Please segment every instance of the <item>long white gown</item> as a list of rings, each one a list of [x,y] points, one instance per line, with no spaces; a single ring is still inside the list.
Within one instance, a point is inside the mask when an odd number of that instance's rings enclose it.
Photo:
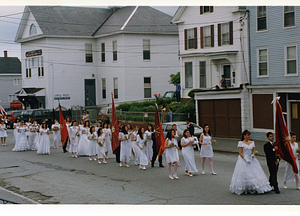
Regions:
[[[78,155],[82,155],[87,156],[89,155],[89,139],[88,141],[89,128],[80,127],[80,135],[81,135],[79,139],[78,150]]]
[[[203,136],[202,143],[207,143],[207,145],[201,145],[200,156],[203,157],[213,157],[213,150],[211,140],[211,136],[205,136],[203,132]]]
[[[295,144],[294,147],[291,143],[290,145],[292,149],[293,153],[295,157],[295,161],[297,165],[298,169],[298,173],[297,175],[293,172],[293,168],[292,167],[289,163],[285,162],[285,169],[284,178],[284,182],[295,182],[295,176],[297,176],[299,180],[299,163],[297,153],[298,147],[298,143],[293,143]]]
[[[29,128],[30,132],[29,141],[29,145],[31,150],[37,150],[38,137],[38,133],[37,130],[39,129],[38,125],[34,125],[32,124]]]
[[[16,143],[18,139],[17,136],[18,138],[18,128],[20,124],[18,123],[14,123],[15,128],[14,129],[14,142]]]
[[[28,127],[24,126],[22,127],[18,127],[17,130],[18,131],[17,140],[15,146],[12,150],[13,151],[25,151],[30,149],[29,146],[26,134],[27,128]]]
[[[47,129],[40,129],[40,140],[37,151],[38,154],[50,154],[50,138],[48,133],[49,131],[48,127]]]
[[[108,129],[103,129],[103,133],[105,134],[105,152],[108,152],[108,154],[114,153],[112,151],[111,138],[110,140],[111,133],[111,129],[107,128]]]
[[[139,143],[139,146],[144,149],[142,151],[137,145],[136,152],[137,156],[138,154],[139,163],[137,164],[142,165],[146,165],[144,166],[148,165],[148,162],[147,157],[144,151],[145,150],[145,146],[144,144],[146,141],[146,135],[145,133],[142,140],[139,135],[138,133],[137,137],[137,141],[135,142]]]
[[[77,153],[78,151],[78,144],[79,136],[78,138],[77,133],[79,133],[79,127],[77,126],[71,126],[69,132],[70,130],[70,143],[69,152],[73,153]]]
[[[198,172],[197,168],[196,167],[194,154],[194,150],[193,145],[188,145],[184,147],[182,147],[182,154],[184,158],[185,164],[185,171],[186,169],[189,173],[193,173]],[[184,138],[184,136],[181,140],[181,145],[184,144],[189,143],[194,138]]]
[[[173,148],[165,148],[166,156],[166,161],[167,163],[171,163],[178,162],[179,160],[179,156],[178,151],[176,147],[171,147]],[[168,146],[173,142],[175,146],[179,147],[178,146],[177,139],[175,138],[173,138],[173,141],[169,140],[168,141]]]
[[[131,141],[132,145],[132,148],[135,154],[135,163],[136,165],[139,164],[139,157],[137,151],[138,151],[137,148],[139,148],[136,143],[137,141],[136,142],[137,136],[137,132],[133,132],[133,139],[136,141]]]
[[[98,159],[103,158],[103,155],[105,155],[105,142],[104,144],[105,139],[105,135],[103,132],[100,137],[99,135],[97,142],[99,142],[101,142],[102,146],[101,146],[97,143],[97,147],[96,150],[97,148]]]
[[[95,156],[97,153],[97,148],[96,150],[98,143],[97,145],[97,140],[89,140],[89,156]],[[88,137],[92,139],[97,139],[98,137],[96,132],[92,133],[94,134],[89,134]],[[93,137],[94,135],[94,138]]]
[[[56,148],[58,148],[58,146],[60,142],[60,137],[61,139],[60,134],[60,124],[58,123],[56,123],[52,125],[53,135],[53,146]],[[55,130],[57,131],[54,131]]]
[[[0,137],[7,137],[6,127],[5,123],[4,125],[0,125]]]
[[[243,147],[243,152],[242,152],[247,160],[252,161],[248,164],[239,154],[236,164],[232,177],[231,181],[230,188],[231,193],[234,193],[239,195],[243,193],[247,194],[248,193],[254,194],[256,192],[259,194],[261,194],[272,190],[268,180],[260,164],[256,158],[251,156],[252,150],[255,146],[254,142],[248,145],[239,140],[238,147]]]
[[[121,141],[120,146],[120,161],[128,163],[130,160],[130,152],[131,148],[130,144],[128,140],[124,140],[125,141]],[[126,134],[126,136],[124,133],[120,132],[119,134],[119,138],[121,139],[125,139],[125,135],[126,137],[128,139],[128,134]]]
[[[151,139],[152,132],[151,132],[147,130],[146,132],[145,130],[145,134],[148,135],[146,136],[151,138],[149,139],[148,138],[147,145],[147,157],[148,161],[152,161],[153,151],[153,140]]]

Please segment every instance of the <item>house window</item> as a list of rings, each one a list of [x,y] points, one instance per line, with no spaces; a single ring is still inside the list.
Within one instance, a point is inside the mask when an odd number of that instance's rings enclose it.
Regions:
[[[118,99],[118,78],[113,78],[114,93],[114,98],[117,99]]]
[[[143,40],[143,60],[150,60],[150,40]]]
[[[30,33],[30,35],[34,35],[37,34],[36,26],[33,24],[31,24],[30,29],[29,35]]]
[[[228,45],[229,43],[229,23],[222,23],[221,26],[222,30],[221,28],[222,34],[222,45]]]
[[[200,69],[200,88],[206,88],[206,62],[204,61],[200,62],[199,61]]]
[[[268,76],[268,49],[264,48],[259,48],[258,51],[258,76]]]
[[[204,42],[204,46],[207,47],[211,47],[211,26],[205,26],[203,29],[203,35],[204,39],[203,37]]]
[[[117,41],[113,41],[113,61],[117,61]]]
[[[200,6],[200,15],[204,13],[212,13],[213,11],[213,6]]]
[[[286,74],[289,75],[297,75],[297,46],[293,45],[288,45],[290,46],[286,46]]]
[[[21,80],[19,79],[13,79],[13,85],[21,85]]]
[[[192,66],[192,62],[185,62],[185,87],[188,88],[193,88],[193,79]]]
[[[44,77],[44,72],[43,61],[43,57],[42,56],[38,58],[38,77]]]
[[[86,63],[92,63],[93,61],[92,45],[93,44],[85,44],[85,49]]]
[[[106,99],[106,79],[104,78],[102,78],[102,99]]]
[[[267,21],[266,10],[266,6],[257,6],[257,31],[266,30],[267,30]]]
[[[225,45],[233,45],[233,21],[226,23],[218,24],[218,46]]]
[[[105,43],[101,43],[101,62],[105,62]]]
[[[151,77],[144,77],[144,98],[151,98]]]
[[[194,29],[188,29],[187,32],[188,45],[188,49],[194,49],[194,42],[195,44],[194,39]]]
[[[26,71],[26,78],[32,77],[31,76],[31,63],[32,65],[31,59],[25,59]]]
[[[293,6],[284,6],[284,27],[296,26],[295,25],[295,7]]]

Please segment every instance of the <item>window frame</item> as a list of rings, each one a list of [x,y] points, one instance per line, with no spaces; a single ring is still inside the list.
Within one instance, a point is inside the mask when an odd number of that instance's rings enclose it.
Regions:
[[[257,47],[257,78],[264,78],[269,77],[269,54],[268,47],[266,46],[262,47]],[[259,65],[260,63],[264,63],[265,62],[260,62],[259,57],[260,57],[259,52],[261,50],[267,50],[267,59],[266,64],[267,62],[267,75],[260,75]]]
[[[105,43],[101,43],[100,47],[101,45],[101,63],[105,63],[106,59],[105,50]]]
[[[283,6],[283,28],[286,29],[292,28],[296,27],[296,10],[295,6],[293,6],[294,8],[294,25],[289,26],[285,26],[285,7],[287,6]]]
[[[29,36],[36,35],[37,33],[37,29],[35,24],[33,22],[30,26],[29,31]]]
[[[152,94],[151,83],[151,77],[143,77],[144,81],[144,95],[144,99],[147,99],[152,98]],[[148,78],[150,79],[150,87],[145,86],[147,84],[149,84],[145,82],[145,79],[149,79]],[[150,93],[149,97],[146,97],[146,90],[145,92],[146,89],[150,89]]]
[[[102,100],[106,100],[106,78],[102,78],[101,80],[102,88]],[[105,86],[103,85],[105,82]]]
[[[268,13],[267,6],[256,6],[256,32],[263,32],[268,31]],[[266,29],[259,30],[258,27],[258,18],[259,20],[258,13],[258,7],[266,7],[266,13],[265,18],[266,16]]]
[[[150,61],[151,59],[151,51],[150,53],[151,48],[150,39],[143,39],[143,59],[145,61]],[[149,57],[150,58],[145,58],[145,56],[148,52],[149,54],[148,53]],[[144,42],[146,42],[147,41],[150,43],[147,45],[145,45]],[[149,49],[145,49],[145,46],[149,46]]]
[[[206,65],[206,61],[199,61],[199,88],[207,88],[207,78],[206,80],[207,75],[206,70],[207,72]],[[201,63],[205,63],[205,68],[204,66],[205,70],[205,75],[203,76],[203,72],[201,75]],[[202,86],[201,83],[202,78],[201,77],[204,77],[205,79],[205,83],[204,81],[205,85],[206,86]]]
[[[211,39],[211,25],[207,25],[209,26],[203,26],[203,45],[204,49],[206,47],[211,47],[211,42],[212,44]],[[209,30],[209,35],[205,36],[205,28],[208,28]],[[209,38],[209,45],[206,45],[206,41],[205,38]]]
[[[225,22],[227,23],[221,23],[221,46],[230,45],[230,26],[229,22]],[[223,41],[223,25],[224,25],[227,24],[228,26],[228,34],[227,32],[228,36],[228,43],[224,44]]]
[[[118,77],[113,77],[113,85],[114,99],[118,99],[119,98],[118,95],[119,97],[118,92]],[[117,89],[116,87],[115,83],[116,85],[117,83]],[[116,83],[115,81],[116,79]],[[117,95],[116,93],[117,91]]]
[[[185,66],[184,64],[185,73],[184,75],[185,81],[185,88],[193,88],[193,62],[192,61],[190,62],[184,62]],[[192,81],[192,85],[190,86],[186,85],[189,84],[187,82],[187,78],[186,80],[187,76],[186,77],[187,73],[186,68],[187,64],[191,63],[189,64],[191,64],[191,73]]]
[[[40,78],[44,77],[44,68],[43,63],[44,61],[43,56],[39,56],[41,57],[38,57],[38,67],[37,65],[38,69],[38,77]]]
[[[89,44],[85,44],[85,63],[93,63],[93,44],[91,43],[87,43]],[[90,46],[91,49],[89,50],[87,46]]]
[[[117,53],[118,55],[117,50],[117,42],[115,39],[113,42],[112,40],[112,44],[113,58],[113,62],[116,62],[118,58],[118,57]]]
[[[297,43],[292,43],[294,44],[285,44],[284,47],[284,52],[285,68],[285,76],[287,77],[292,76],[290,77],[298,76],[298,48]],[[295,57],[296,65],[296,73],[292,74],[286,73],[288,72],[287,69],[287,48],[289,47],[293,47],[295,46],[296,48],[296,59]]]
[[[195,49],[195,44],[194,40],[195,42],[194,32],[194,28],[190,28],[188,29],[187,30],[187,48],[188,50],[193,49]],[[191,47],[189,46],[190,44],[190,40],[192,40],[192,41],[191,45],[192,44],[194,45]],[[189,38],[189,33],[192,34],[192,38]]]

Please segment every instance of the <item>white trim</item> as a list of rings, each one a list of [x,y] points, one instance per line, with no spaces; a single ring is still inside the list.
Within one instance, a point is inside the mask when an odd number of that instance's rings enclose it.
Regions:
[[[8,74],[2,73],[4,74],[0,73],[0,76],[18,76],[22,77],[22,76],[21,72],[20,74],[15,74],[17,73],[12,74],[6,73]]]
[[[265,47],[257,47],[257,51],[256,49],[257,55],[257,78],[265,78],[269,77],[269,57],[268,50],[268,46],[263,46]],[[259,59],[260,55],[259,57],[259,51],[262,50],[267,50],[267,75],[260,75],[259,72],[259,63],[260,63]]]
[[[284,7],[286,6],[281,7],[283,8],[283,29],[287,29],[294,28],[297,26],[296,23],[296,6],[294,6],[294,25],[293,26],[289,26],[285,27],[285,25],[284,27],[285,23],[284,14],[285,16]],[[292,6],[291,4],[290,6]]]
[[[290,44],[285,44],[284,47],[284,60],[285,62],[284,61],[285,69],[285,77],[293,77],[298,76],[298,48],[297,43],[294,43]],[[296,63],[296,73],[294,74],[288,74],[287,71],[287,49],[288,47],[292,47],[295,46],[296,48],[296,59],[295,57]]]
[[[256,19],[256,31],[257,33],[260,32],[258,33],[263,32],[268,32],[268,6],[266,6],[266,29],[264,30],[258,30],[258,16],[257,15],[258,11],[257,8],[260,6],[256,6],[256,16],[255,15]]]
[[[134,14],[138,8],[140,6],[136,6],[135,8],[126,21],[123,25],[120,30],[124,30],[124,29]]]

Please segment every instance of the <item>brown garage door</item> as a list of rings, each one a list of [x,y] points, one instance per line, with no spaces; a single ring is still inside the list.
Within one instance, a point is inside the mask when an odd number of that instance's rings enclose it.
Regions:
[[[198,100],[198,113],[199,123],[202,128],[205,123],[210,124],[212,135],[220,137],[231,137],[240,138],[241,134],[241,112],[240,99],[226,99],[222,100]]]

